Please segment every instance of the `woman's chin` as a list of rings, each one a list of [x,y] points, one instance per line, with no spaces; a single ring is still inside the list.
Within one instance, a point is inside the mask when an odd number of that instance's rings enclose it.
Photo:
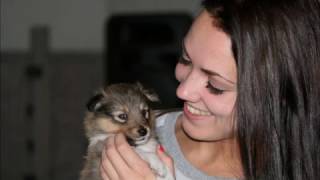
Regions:
[[[191,123],[187,120],[185,120],[185,119],[181,121],[181,127],[184,133],[191,139],[197,141],[203,141],[210,142],[224,140],[233,138],[233,137],[232,133],[225,133],[225,131],[222,132],[221,129],[216,129],[208,127],[202,127],[196,126]]]
[[[181,127],[185,134],[190,138],[197,141],[209,141],[211,139],[210,136],[206,130],[199,127],[196,127],[192,125],[192,124],[187,121],[182,121]]]

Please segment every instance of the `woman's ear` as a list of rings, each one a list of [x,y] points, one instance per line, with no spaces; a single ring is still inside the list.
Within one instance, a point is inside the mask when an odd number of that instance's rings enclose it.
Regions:
[[[90,99],[87,104],[87,107],[88,111],[93,112],[99,111],[99,108],[103,107],[102,106],[101,100],[105,97],[103,95],[99,93],[100,94],[97,94]]]
[[[144,88],[141,83],[137,82],[136,84],[141,92],[145,95],[145,97],[152,102],[158,102],[160,101],[158,96],[153,90]]]

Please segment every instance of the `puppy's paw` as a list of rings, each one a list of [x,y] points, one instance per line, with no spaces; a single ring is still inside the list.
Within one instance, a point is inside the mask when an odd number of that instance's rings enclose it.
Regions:
[[[155,166],[151,167],[151,168],[157,176],[161,177],[165,177],[167,174],[168,173],[165,165],[161,163],[162,164],[156,164]]]
[[[150,164],[150,166],[153,171],[156,174],[157,178],[155,179],[160,180],[174,180],[174,178],[170,171],[170,170],[164,163],[160,162],[152,164]]]
[[[156,180],[175,180],[174,176],[172,175],[168,167],[164,166],[163,170],[159,171],[155,174],[157,174]]]

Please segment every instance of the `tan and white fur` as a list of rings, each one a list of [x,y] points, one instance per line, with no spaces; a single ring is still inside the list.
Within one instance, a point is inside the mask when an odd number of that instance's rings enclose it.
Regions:
[[[134,147],[135,151],[139,154],[141,158],[148,162],[151,168],[157,176],[157,180],[172,180],[174,179],[169,169],[159,158],[156,153],[156,149],[158,145],[155,135],[154,128],[154,114],[147,103],[158,101],[157,95],[151,91],[146,89],[139,83],[133,84],[121,83],[110,85],[103,89],[90,99],[87,105],[88,110],[85,117],[84,124],[87,137],[89,141],[89,145],[87,151],[86,161],[80,175],[80,180],[101,180],[99,169],[101,158],[102,149],[106,146],[104,146],[105,139],[118,133],[123,133],[127,139],[129,144]]]

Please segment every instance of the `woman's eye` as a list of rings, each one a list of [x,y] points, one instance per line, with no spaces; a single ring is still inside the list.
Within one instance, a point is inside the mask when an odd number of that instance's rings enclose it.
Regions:
[[[206,87],[207,88],[209,89],[210,93],[217,95],[220,95],[224,93],[224,90],[219,89],[213,86],[209,83],[208,83]]]
[[[182,56],[180,56],[178,60],[178,63],[185,65],[189,65],[192,63],[190,62],[192,61],[188,60]]]

